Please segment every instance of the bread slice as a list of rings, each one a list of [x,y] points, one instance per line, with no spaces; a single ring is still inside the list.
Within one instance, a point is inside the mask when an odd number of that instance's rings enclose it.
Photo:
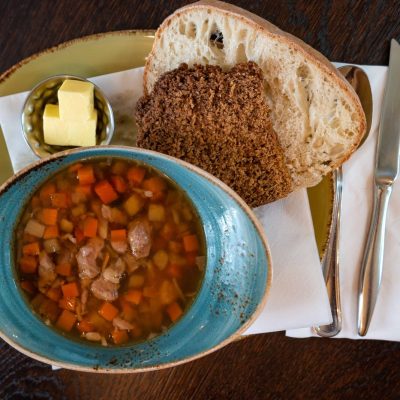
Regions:
[[[286,164],[285,156],[274,131],[269,117],[270,113],[263,94],[263,75],[261,70],[255,63],[250,62],[239,64],[224,73],[219,66],[206,66],[196,65],[190,69],[184,64],[179,67],[162,75],[157,81],[150,95],[144,96],[138,101],[135,118],[138,128],[137,145],[182,159],[200,167],[223,181],[240,195],[250,206],[255,207],[274,201],[288,195],[292,189],[292,180]]]
[[[240,62],[253,61],[262,69],[264,78],[264,91],[267,103],[271,110],[271,120],[285,154],[287,163],[293,182],[293,188],[315,186],[323,176],[346,161],[357,147],[366,130],[366,120],[360,101],[352,88],[336,69],[325,57],[297,38],[284,32],[265,20],[236,6],[213,0],[204,0],[179,9],[164,21],[157,31],[153,47],[146,61],[144,76],[144,94],[149,94],[162,73],[178,68],[181,63],[186,63],[190,67],[196,64],[221,66],[225,71]]]

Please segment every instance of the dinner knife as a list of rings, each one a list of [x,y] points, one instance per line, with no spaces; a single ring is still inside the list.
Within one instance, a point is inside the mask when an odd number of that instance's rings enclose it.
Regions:
[[[391,44],[388,76],[381,115],[376,154],[374,178],[374,202],[368,235],[363,255],[358,292],[358,332],[359,336],[365,336],[368,331],[381,284],[383,265],[385,230],[388,204],[392,190],[392,186],[397,178],[399,167],[400,131],[400,46],[393,38]]]

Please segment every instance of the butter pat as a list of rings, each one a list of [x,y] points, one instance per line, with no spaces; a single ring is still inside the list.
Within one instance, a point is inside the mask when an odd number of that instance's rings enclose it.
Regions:
[[[60,118],[59,107],[60,106],[49,104],[45,108],[43,116],[43,125],[44,139],[45,143],[52,145],[67,146],[92,146],[96,145],[96,135],[97,111],[93,109],[92,110],[88,119],[84,120],[64,120]]]
[[[94,108],[94,90],[93,83],[75,80],[70,80],[66,79],[58,90],[59,111],[61,120],[81,120],[79,121],[89,120],[92,116],[92,112]]]

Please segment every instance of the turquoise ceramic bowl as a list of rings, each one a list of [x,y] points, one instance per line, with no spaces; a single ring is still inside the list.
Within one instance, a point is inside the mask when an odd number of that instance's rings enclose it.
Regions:
[[[264,305],[271,280],[271,263],[268,246],[261,226],[250,209],[232,190],[215,178],[200,169],[176,159],[150,151],[125,147],[104,146],[66,151],[37,162],[14,176],[0,187],[0,235],[1,239],[0,260],[0,334],[3,339],[22,352],[41,361],[62,367],[87,371],[114,372],[134,372],[171,366],[197,358],[217,349],[237,338],[252,322]],[[79,160],[110,156],[138,160],[153,166],[167,175],[185,190],[196,206],[203,223],[207,248],[207,264],[203,283],[197,296],[187,313],[165,333],[148,341],[133,345],[106,348],[71,340],[47,326],[33,313],[21,294],[15,274],[13,249],[14,229],[25,204],[37,187],[57,171]]]

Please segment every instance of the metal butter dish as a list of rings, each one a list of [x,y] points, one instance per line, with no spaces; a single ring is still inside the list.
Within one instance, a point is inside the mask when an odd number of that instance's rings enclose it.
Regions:
[[[46,144],[44,141],[43,130],[43,115],[46,104],[58,104],[57,91],[66,79],[85,81],[89,81],[80,77],[69,75],[56,75],[43,80],[34,87],[29,94],[23,106],[21,118],[23,135],[27,143],[35,154],[39,157],[43,158],[60,151],[66,150],[72,148],[68,146],[59,146]],[[96,145],[105,145],[110,143],[114,132],[114,118],[112,109],[109,102],[103,93],[94,83],[94,106],[97,111],[98,117],[96,131]]]

